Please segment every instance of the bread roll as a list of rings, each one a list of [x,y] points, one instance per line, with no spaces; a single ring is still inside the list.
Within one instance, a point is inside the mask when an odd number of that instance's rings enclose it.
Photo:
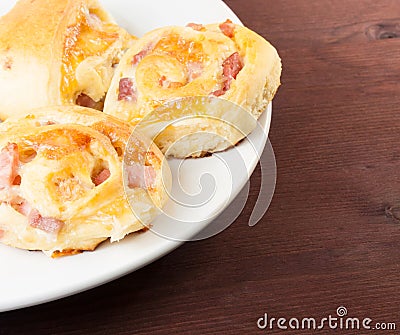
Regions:
[[[137,134],[131,136],[132,128],[112,117],[90,109],[77,106],[59,106],[30,111],[27,116],[10,118],[0,125],[0,242],[17,248],[46,251],[54,256],[74,253],[84,250],[92,250],[101,242],[110,237],[112,242],[119,240],[129,233],[143,229],[158,215],[167,198],[167,193],[171,183],[171,175],[167,164],[158,148]]]
[[[261,36],[245,27],[228,22],[208,25],[190,24],[186,27],[165,27],[149,32],[137,41],[126,53],[118,66],[106,98],[104,112],[135,124],[146,123],[146,127],[154,138],[156,143],[164,153],[177,157],[201,156],[207,153],[224,150],[240,141],[256,127],[256,121],[273,98],[280,84],[281,61],[275,48]],[[171,122],[161,134],[154,133],[154,123],[165,122],[168,117]],[[186,118],[183,122],[178,121],[178,115]],[[150,121],[153,127],[147,128]],[[180,103],[175,101],[184,98]]]
[[[16,113],[22,115],[31,108],[76,102],[81,105],[101,109],[106,92],[109,87],[114,71],[114,67],[119,61],[123,51],[131,45],[133,38],[124,30],[118,26],[96,0],[20,0],[9,13],[0,18],[0,118],[4,119]]]

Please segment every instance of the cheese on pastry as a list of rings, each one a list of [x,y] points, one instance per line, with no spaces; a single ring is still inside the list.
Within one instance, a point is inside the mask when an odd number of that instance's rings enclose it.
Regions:
[[[168,119],[173,122],[160,134],[151,133],[156,143],[164,153],[177,157],[198,156],[225,149],[241,140],[256,127],[256,121],[274,96],[280,84],[281,62],[276,49],[263,38],[254,32],[242,26],[234,24],[228,20],[224,23],[207,25],[191,24],[185,27],[174,26],[157,29],[144,35],[126,52],[118,66],[105,102],[105,112],[135,124],[139,123],[154,124]],[[174,122],[185,116],[191,116],[182,122]],[[182,98],[181,102],[173,103]]]
[[[110,237],[112,242],[119,240],[129,233],[143,229],[158,215],[167,198],[167,192],[172,180],[167,163],[156,146],[137,134],[131,136],[132,128],[112,117],[90,109],[71,105],[34,110],[24,117],[12,117],[0,125],[0,242],[17,248],[46,251],[54,255],[71,254],[83,250],[92,250],[101,242]]]
[[[119,61],[123,52],[133,43],[133,37],[117,25],[110,16],[100,5],[97,0],[20,0],[9,13],[0,18],[0,87],[0,118],[4,119],[16,113],[22,115],[31,108],[68,103],[75,103],[89,107],[101,109],[114,72],[114,67]]]

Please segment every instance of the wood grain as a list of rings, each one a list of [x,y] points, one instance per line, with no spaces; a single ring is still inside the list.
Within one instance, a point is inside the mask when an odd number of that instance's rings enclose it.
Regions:
[[[255,321],[265,313],[279,317],[322,317],[335,313],[338,306],[346,306],[351,317],[368,317],[377,322],[396,322],[400,329],[400,170],[400,4],[397,0],[278,0],[226,0],[227,4],[236,12],[245,24],[267,38],[278,48],[284,64],[283,84],[274,102],[274,114],[270,138],[277,157],[278,181],[274,200],[267,214],[259,224],[250,229],[247,223],[257,196],[260,177],[259,168],[252,177],[250,195],[246,209],[231,227],[216,237],[199,242],[186,244],[161,260],[119,280],[73,297],[23,310],[0,314],[0,334],[233,334],[310,334],[309,331],[259,331]],[[358,331],[335,331],[339,334],[362,334]],[[326,329],[317,334],[333,333]],[[397,334],[386,330],[383,334]]]

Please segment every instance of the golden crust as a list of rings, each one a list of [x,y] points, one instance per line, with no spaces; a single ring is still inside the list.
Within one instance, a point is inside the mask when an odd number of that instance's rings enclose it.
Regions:
[[[51,256],[53,258],[60,258],[60,257],[76,255],[82,253],[82,250],[68,249],[64,249],[66,250],[58,251],[54,251]],[[88,251],[90,250],[86,250],[84,251]]]
[[[16,111],[21,115],[31,108],[59,104],[69,102],[74,102],[78,95],[82,92],[90,96],[93,100],[98,101],[104,96],[112,77],[113,71],[112,65],[118,62],[122,51],[132,43],[132,37],[125,31],[116,25],[110,16],[104,11],[96,0],[20,0],[9,13],[0,18],[0,84],[2,88],[0,95],[0,117],[4,119],[11,115],[15,115]],[[93,88],[89,88],[88,82],[92,82]]]
[[[118,67],[107,95],[104,110],[105,112],[132,123],[145,122],[150,118],[154,121],[161,114],[165,117],[166,111],[163,105],[184,97],[189,104],[190,97],[206,97],[202,100],[208,107],[197,111],[195,115],[209,116],[216,119],[187,120],[182,124],[175,124],[154,139],[164,153],[177,157],[198,156],[204,153],[224,150],[238,142],[254,129],[255,121],[273,98],[280,84],[281,61],[275,48],[258,34],[242,26],[234,25],[234,35],[230,37],[224,34],[219,24],[210,24],[198,30],[188,27],[165,27],[150,32],[136,42],[131,49],[126,52]],[[243,66],[220,98],[231,103],[216,103],[206,99],[223,88],[224,74],[224,62],[236,52],[240,58]],[[120,78],[128,78],[132,84],[135,97],[131,99],[123,99],[120,95]],[[237,108],[245,111],[254,121],[246,117],[235,117],[227,108]],[[212,130],[214,134],[210,138],[194,135],[200,127],[205,131]],[[178,119],[178,113],[182,114],[182,109],[174,108],[170,112],[170,120]],[[182,136],[187,137],[187,143],[174,144]],[[201,98],[195,98],[193,104],[195,109]],[[231,122],[230,128],[217,120]],[[185,110],[190,113],[191,107]],[[235,126],[240,131],[234,131]],[[157,116],[151,117],[152,112]],[[170,148],[173,143],[175,148]]]
[[[0,239],[2,243],[23,249],[48,251],[56,256],[64,255],[69,250],[92,250],[100,243],[110,237],[112,241],[119,240],[129,233],[140,230],[152,221],[166,201],[168,188],[171,183],[169,170],[161,153],[155,145],[135,134],[130,137],[133,129],[115,118],[89,109],[77,106],[57,106],[32,111],[23,118],[13,117],[0,125],[0,148],[4,148],[9,142],[17,145],[21,163],[18,169],[20,180],[19,185],[0,191],[0,229],[3,233]],[[123,169],[128,153],[124,149],[129,144],[129,159],[139,166],[148,166],[155,171],[154,181],[151,185],[128,187],[123,188],[124,178]],[[26,202],[44,217],[57,219],[65,224],[57,234],[50,234],[29,224],[29,217],[17,207]],[[109,177],[98,185],[92,180],[103,169],[108,169]],[[134,206],[134,214],[129,203]]]

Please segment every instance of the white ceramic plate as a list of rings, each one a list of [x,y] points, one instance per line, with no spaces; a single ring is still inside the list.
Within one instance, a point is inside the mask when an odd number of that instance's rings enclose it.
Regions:
[[[175,227],[173,220],[160,216],[153,225],[167,227],[166,231],[171,232],[175,240],[163,238],[150,231],[137,235],[130,236],[119,243],[104,243],[96,251],[54,260],[39,252],[29,252],[0,245],[0,312],[30,306],[57,299],[89,289],[117,278],[133,271],[165,255],[180,245],[182,240],[188,240],[204,229],[212,220],[207,218],[196,223],[189,211],[177,213],[183,220],[186,214],[190,225]],[[236,148],[215,156],[196,160],[187,160],[178,172],[180,161],[172,159],[171,166],[175,180],[180,180],[187,191],[196,194],[203,186],[203,190],[213,195],[212,210],[205,203],[204,212],[210,211],[220,213],[239,192],[251,175],[265,146],[271,118],[271,106],[260,120],[261,127],[254,132]],[[114,16],[118,23],[135,35],[139,36],[152,29],[166,25],[184,25],[190,22],[208,23],[221,22],[228,18],[236,22],[241,22],[221,0],[101,0],[103,4]],[[5,14],[14,4],[16,0],[1,0],[0,5],[0,15]],[[214,176],[214,186],[208,186],[200,185],[199,177],[205,174]],[[169,202],[168,212],[172,213],[180,210],[175,203]],[[239,153],[242,157],[244,165],[236,164],[235,159]],[[172,194],[178,192],[178,183],[174,182]]]

